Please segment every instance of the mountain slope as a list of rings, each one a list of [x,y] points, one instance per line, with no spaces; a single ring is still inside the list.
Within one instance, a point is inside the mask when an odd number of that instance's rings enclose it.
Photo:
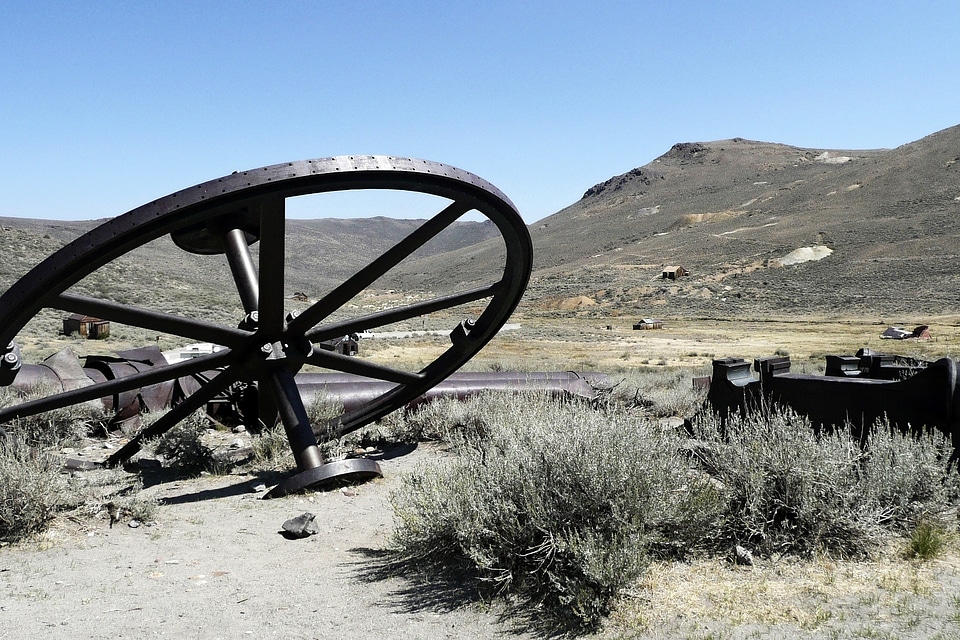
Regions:
[[[594,304],[590,312],[600,314],[620,309],[655,315],[696,314],[745,316],[759,312],[902,313],[960,311],[957,261],[960,245],[960,125],[892,150],[855,151],[808,149],[739,139],[678,144],[650,163],[587,189],[581,200],[530,227],[536,252],[534,275],[527,298],[533,306],[554,307],[575,296],[586,296]],[[827,247],[806,254],[829,254],[819,261],[784,266],[792,252],[802,248]],[[469,247],[475,265],[495,263],[493,248]],[[675,281],[662,280],[664,267],[683,265],[692,275]],[[421,273],[439,272],[421,265]]]
[[[376,217],[368,218],[300,220],[292,219],[287,222],[288,241],[286,251],[288,294],[299,291],[315,297],[337,285],[419,227],[424,221]],[[7,287],[41,261],[61,247],[104,220],[67,222],[13,218],[0,218],[0,280],[0,287]],[[163,273],[164,286],[221,292],[234,288],[228,270],[212,271],[207,263],[210,259],[189,254],[175,247],[167,237],[138,249],[121,261],[126,268],[146,273]],[[479,242],[497,233],[490,222],[458,222],[415,253],[415,257],[432,256]],[[141,278],[133,284],[144,288],[144,295],[149,294],[148,279]]]

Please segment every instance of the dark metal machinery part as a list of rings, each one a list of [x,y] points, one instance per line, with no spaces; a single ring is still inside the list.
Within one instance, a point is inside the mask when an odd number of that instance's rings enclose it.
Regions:
[[[236,173],[168,195],[104,223],[47,258],[0,296],[0,345],[13,345],[18,332],[45,307],[85,315],[227,347],[223,351],[163,367],[156,367],[0,410],[1,422],[218,369],[219,373],[110,457],[107,463],[117,465],[136,453],[143,439],[161,434],[236,382],[257,382],[263,406],[268,398],[278,409],[300,472],[281,487],[300,490],[334,469],[316,470],[324,464],[293,377],[307,363],[391,383],[389,390],[341,418],[343,432],[353,431],[408,403],[461,366],[498,332],[518,303],[528,281],[532,262],[532,245],[528,231],[512,203],[496,187],[468,172],[430,161],[384,156],[345,156],[287,163]],[[285,199],[296,196],[363,189],[418,192],[446,198],[449,204],[403,240],[294,317],[284,309]],[[90,274],[123,255],[168,233],[182,249],[201,254],[225,254],[246,314],[236,328],[137,306],[77,295],[68,290]],[[480,287],[346,320],[332,321],[331,316],[435,236],[472,210],[481,213],[497,227],[505,246],[504,268],[498,280]],[[418,372],[377,365],[313,347],[333,338],[484,300],[488,303],[478,317],[454,327],[449,348]],[[9,384],[19,366],[19,355],[4,355],[0,384]],[[345,473],[369,474],[372,470],[347,467]],[[258,265],[248,247],[259,242]]]
[[[960,385],[957,362],[948,358],[926,363],[910,359],[905,364],[913,374],[899,379],[882,369],[906,370],[895,363],[896,357],[869,353],[856,356],[828,356],[829,374],[822,376],[790,373],[790,358],[775,356],[755,359],[753,366],[761,378],[755,379],[750,371],[751,363],[737,357],[713,360],[713,374],[708,399],[713,410],[725,421],[734,411],[742,413],[774,403],[786,406],[807,417],[816,429],[835,429],[849,425],[857,437],[863,438],[869,428],[882,419],[901,432],[918,434],[925,428],[937,429],[952,440],[955,459],[960,455]]]
[[[514,393],[538,393],[557,398],[595,400],[600,392],[612,389],[614,385],[606,373],[569,371],[565,372],[454,372],[403,407],[408,410],[442,398],[464,400],[485,392]],[[37,383],[60,389],[76,388],[137,373],[148,367],[169,365],[156,346],[119,353],[115,356],[87,356],[82,368],[73,352],[67,349],[37,364],[24,364],[13,387],[26,394]],[[319,399],[335,402],[349,412],[360,408],[389,390],[391,383],[345,373],[300,372],[294,378],[299,395],[306,406]],[[116,425],[145,413],[167,410],[201,388],[204,382],[218,375],[219,371],[211,371],[204,374],[132,390],[99,399],[105,410],[114,414],[109,423]],[[241,382],[207,402],[205,412],[214,419],[229,425],[254,424],[259,414],[257,386]],[[340,437],[338,418],[331,424],[313,424],[315,435],[331,440]]]
[[[614,385],[606,373],[569,372],[456,372],[441,381],[403,407],[409,409],[444,398],[464,400],[482,393],[537,393],[567,399],[595,400],[599,392],[612,389]],[[38,383],[62,389],[76,388],[137,373],[147,367],[169,365],[157,347],[148,347],[119,353],[115,356],[87,356],[83,369],[70,349],[66,349],[37,364],[23,364],[13,386],[24,393]],[[202,387],[200,380],[209,380],[220,372],[212,371],[199,376],[169,381],[99,399],[104,408],[114,413],[109,423],[115,426],[139,419],[140,413],[166,410]],[[295,375],[297,390],[304,404],[309,405],[319,397],[340,404],[345,412],[356,410],[388,391],[391,384],[351,374],[308,372]],[[298,474],[269,493],[270,497],[294,492],[306,487],[335,480],[361,481],[380,474],[376,462],[360,458],[324,464],[307,474]],[[236,383],[231,390],[210,400],[205,408],[208,415],[225,424],[250,424],[259,414],[256,386],[246,383]],[[314,434],[327,440],[339,438],[337,419],[330,424],[314,424]],[[66,469],[80,470],[100,468],[98,464],[83,459],[67,458],[62,461]]]

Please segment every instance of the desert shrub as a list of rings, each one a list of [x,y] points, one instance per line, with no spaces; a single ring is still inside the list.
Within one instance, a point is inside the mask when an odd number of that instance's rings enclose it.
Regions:
[[[71,477],[72,486],[79,504],[72,514],[80,517],[91,518],[102,516],[112,502],[118,520],[136,520],[140,522],[154,522],[160,501],[154,496],[143,492],[144,486],[141,478],[127,473],[119,468],[93,470]]]
[[[69,477],[61,473],[59,463],[52,458],[24,447],[0,446],[0,540],[9,541],[18,540],[43,530],[51,519],[60,511],[76,506],[77,498],[71,486]]]
[[[702,445],[696,458],[699,464],[722,483],[727,503],[726,513],[718,525],[716,540],[719,549],[742,543],[760,554],[787,553],[808,556],[820,551],[841,556],[867,556],[880,536],[912,527],[921,515],[940,512],[957,501],[956,476],[950,469],[947,446],[942,437],[930,434],[917,438],[895,432],[880,424],[869,431],[866,449],[848,429],[818,434],[807,419],[786,409],[776,407],[742,416],[735,413],[722,427],[716,417],[700,416],[694,430]]]
[[[947,525],[934,519],[925,519],[920,521],[910,534],[907,545],[908,556],[922,560],[931,560],[940,556],[946,549],[951,537]]]
[[[703,522],[711,522],[719,505],[716,489],[703,474],[691,474],[679,448],[677,435],[630,416],[596,412],[579,404],[559,403],[543,397],[486,395],[466,404],[475,415],[457,422],[471,424],[470,428],[449,430],[446,436],[460,455],[421,468],[405,478],[392,497],[398,524],[394,539],[399,555],[423,567],[441,565],[465,568],[494,593],[511,597],[518,613],[532,612],[559,627],[588,628],[598,623],[619,590],[633,582],[645,568],[650,553],[694,545],[703,537]]]
[[[943,553],[947,545],[949,535],[946,527],[943,523],[932,520],[921,520],[910,533],[908,543],[908,556],[924,560],[936,558]]]
[[[639,370],[623,374],[611,395],[610,400],[624,407],[641,407],[649,414],[656,417],[690,417],[699,412],[706,398],[706,389],[694,389],[692,382],[692,376],[689,369],[680,370],[668,369]]]
[[[209,419],[201,412],[196,412],[164,433],[155,441],[150,444],[155,454],[161,457],[165,465],[175,468],[185,473],[198,473],[202,471],[218,469],[220,465],[214,454],[214,450],[203,442],[202,437],[210,426]]]
[[[148,523],[155,520],[157,511],[159,504],[159,500],[154,496],[146,495],[138,491],[122,496],[117,502],[117,507],[120,517],[138,521],[144,523]]]
[[[324,392],[320,392],[315,394],[311,401],[306,406],[308,419],[318,437],[318,442],[323,456],[328,459],[341,457],[349,446],[345,443],[344,438],[332,439],[326,434],[340,426],[340,418],[343,412],[343,404],[338,398],[331,396]]]
[[[253,462],[258,468],[269,469],[287,468],[296,464],[283,424],[278,424],[265,429],[251,439],[251,447],[253,455]]]
[[[393,542],[402,567],[471,577],[483,592],[503,596],[521,618],[538,616],[555,629],[590,629],[604,616],[619,591],[636,580],[651,558],[675,558],[698,552],[727,557],[738,543],[762,558],[784,554],[809,557],[822,552],[836,557],[867,556],[892,534],[921,531],[918,522],[943,522],[960,500],[957,475],[948,464],[950,445],[936,433],[917,438],[895,432],[882,425],[868,431],[866,448],[847,430],[818,434],[806,418],[777,407],[720,422],[715,416],[701,415],[693,424],[693,434],[664,427],[645,411],[627,411],[619,404],[560,403],[535,395],[512,396],[484,394],[463,403],[441,401],[392,421],[392,428],[411,437],[443,440],[453,453],[420,467],[405,478],[391,497],[397,524]]]
[[[317,393],[306,407],[308,417],[312,425],[320,425],[331,422],[336,423],[343,412],[343,404],[339,399],[326,393]]]
[[[905,533],[924,520],[937,519],[944,508],[957,502],[960,497],[960,475],[950,471],[950,457],[954,450],[948,439],[938,431],[931,431],[919,437],[898,431],[885,422],[875,426],[868,434],[866,455],[862,465],[862,498],[875,506],[878,523]]]
[[[486,432],[487,427],[485,421],[483,406],[487,401],[488,395],[484,393],[481,397],[467,398],[464,402],[453,398],[441,398],[423,405],[412,411],[406,412],[400,411],[390,414],[381,422],[391,439],[401,442],[424,442],[449,440],[457,431],[470,431],[479,436]]]
[[[59,448],[65,445],[75,443],[96,429],[102,429],[109,418],[100,401],[95,401],[61,408],[31,416],[22,417],[6,423],[4,427],[12,437],[29,446],[44,448]],[[41,384],[26,390],[20,390],[10,387],[0,387],[0,408],[48,396],[60,389]]]
[[[717,418],[703,416],[697,421],[696,434],[705,447],[699,458],[704,467],[723,484],[727,505],[726,513],[719,523],[716,542],[720,549],[742,544],[759,554],[788,553],[807,555],[819,550],[848,554],[865,551],[870,532],[858,511],[858,466],[863,455],[857,443],[846,434],[817,436],[808,421],[787,409],[731,416],[722,429]]]
[[[326,460],[340,458],[353,449],[361,436],[355,432],[338,438],[331,439],[325,436],[329,429],[334,429],[340,425],[340,418],[343,412],[343,404],[339,399],[324,392],[315,394],[305,407],[308,419],[316,434],[321,453]],[[297,466],[283,424],[279,422],[264,429],[250,441],[254,465],[262,469],[276,469]]]

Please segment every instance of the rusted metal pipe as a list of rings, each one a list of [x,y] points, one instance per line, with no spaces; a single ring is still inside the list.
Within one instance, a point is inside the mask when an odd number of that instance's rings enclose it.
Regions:
[[[408,409],[442,398],[452,398],[463,400],[486,391],[515,393],[524,392],[542,392],[557,397],[574,397],[590,400],[595,399],[598,387],[610,386],[606,374],[583,374],[572,372],[511,372],[475,373],[465,372],[452,375],[406,405]],[[297,385],[308,407],[313,401],[325,399],[342,403],[345,411],[349,411],[382,394],[392,387],[392,383],[371,380],[357,376],[349,380],[345,374],[328,374],[317,373],[297,375]]]
[[[467,399],[485,391],[510,393],[541,392],[555,397],[596,399],[597,390],[612,386],[606,374],[591,372],[456,372],[404,406],[410,409],[441,398]],[[22,364],[13,386],[24,391],[37,384],[73,389],[169,365],[158,348],[149,347],[123,352],[115,356],[88,356],[81,368],[78,358],[69,350],[65,350],[39,364]],[[292,379],[306,407],[319,400],[341,403],[343,411],[351,411],[363,406],[390,390],[396,384],[345,373],[300,372]],[[141,413],[168,409],[192,394],[200,385],[193,375],[100,398],[104,410],[114,413],[113,424],[137,418]],[[207,403],[207,412],[218,419],[253,425],[258,421],[262,391],[254,384],[241,383]],[[195,374],[204,380],[216,377],[218,370]]]

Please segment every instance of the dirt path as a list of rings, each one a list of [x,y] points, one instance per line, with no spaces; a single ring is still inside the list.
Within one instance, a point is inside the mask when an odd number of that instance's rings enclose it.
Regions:
[[[45,638],[244,638],[248,637],[309,638],[467,638],[520,637],[499,623],[495,614],[477,605],[461,607],[426,598],[406,579],[369,577],[393,527],[392,512],[386,499],[399,473],[430,454],[421,448],[411,453],[381,462],[385,478],[353,488],[263,502],[250,488],[259,481],[252,477],[232,475],[159,484],[147,489],[165,500],[154,525],[130,528],[125,521],[110,528],[106,518],[82,523],[61,521],[38,542],[0,549],[0,638],[21,638],[40,633]],[[283,522],[306,511],[316,514],[321,533],[305,539],[288,541],[280,533]]]

